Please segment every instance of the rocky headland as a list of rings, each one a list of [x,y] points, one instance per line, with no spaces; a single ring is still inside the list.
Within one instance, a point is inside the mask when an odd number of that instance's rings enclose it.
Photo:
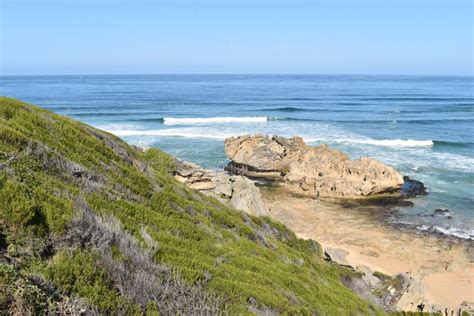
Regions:
[[[242,136],[225,139],[225,151],[227,156],[231,161],[225,168],[232,174],[244,175],[253,178],[262,178],[283,184],[294,193],[316,198],[358,198],[378,196],[389,193],[397,193],[402,197],[411,197],[426,192],[422,183],[402,176],[397,170],[378,161],[367,157],[362,157],[356,160],[351,160],[347,154],[323,144],[316,147],[306,145],[302,138],[298,137],[287,138],[276,136],[256,135],[252,136]]]

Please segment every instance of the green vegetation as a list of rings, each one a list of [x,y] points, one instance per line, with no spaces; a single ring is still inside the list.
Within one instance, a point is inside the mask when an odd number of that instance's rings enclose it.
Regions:
[[[97,310],[101,312],[154,313],[178,313],[227,311],[231,314],[246,314],[272,312],[289,314],[348,315],[366,315],[383,313],[344,286],[340,279],[355,276],[352,272],[324,262],[321,258],[321,248],[316,242],[299,239],[283,225],[266,218],[257,218],[227,207],[216,200],[189,189],[173,179],[172,173],[176,166],[173,158],[157,149],[142,151],[127,144],[115,136],[78,122],[10,98],[0,98],[0,304],[1,312],[39,313],[70,310]],[[139,296],[132,289],[141,291]]]
[[[401,291],[403,290],[404,282],[402,275],[399,274],[394,276],[391,276],[378,271],[374,271],[376,272],[373,272],[373,276],[377,277],[381,282],[381,286],[375,290],[374,294],[378,297],[380,297],[384,296],[385,292],[387,292],[391,289],[395,289],[397,291]]]

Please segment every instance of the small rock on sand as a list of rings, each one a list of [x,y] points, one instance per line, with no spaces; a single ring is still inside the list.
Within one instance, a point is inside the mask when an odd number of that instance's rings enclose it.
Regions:
[[[363,256],[364,255],[372,257],[379,257],[379,255],[376,251],[369,249],[365,249],[360,252]]]

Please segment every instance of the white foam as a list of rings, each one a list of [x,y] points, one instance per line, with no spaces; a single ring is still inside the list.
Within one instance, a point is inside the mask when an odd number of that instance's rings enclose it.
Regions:
[[[435,225],[431,225],[423,224],[419,226],[416,226],[417,229],[421,231],[428,231],[440,233],[445,235],[452,236],[463,239],[468,239],[466,240],[473,239],[474,241],[474,230],[455,228],[457,227],[447,227],[447,228]],[[401,222],[396,222],[399,223],[403,223]]]
[[[268,117],[264,116],[258,117],[220,117],[198,118],[175,118],[171,117],[162,119],[165,125],[181,125],[185,124],[186,125],[198,124],[221,123],[264,123],[268,121]]]
[[[435,226],[434,225],[433,230],[440,232],[446,235],[449,235],[464,239],[473,239],[474,241],[474,230],[463,230],[452,227],[448,228],[444,228],[439,226]]]
[[[432,140],[413,140],[409,139],[405,140],[399,139],[394,139],[392,140],[374,140],[360,141],[356,141],[365,144],[369,144],[382,146],[397,147],[430,147],[434,144]]]
[[[208,134],[196,132],[194,130],[178,129],[162,129],[160,130],[108,130],[109,132],[121,137],[126,136],[145,136],[168,137],[175,137],[196,138],[223,139],[234,136],[233,134],[227,134],[223,133],[215,134]]]
[[[127,128],[124,129],[104,128],[108,131],[118,136],[171,136],[193,138],[225,139],[225,138],[253,133],[242,130],[210,129],[209,130],[203,129],[178,128],[174,129],[142,130],[134,130]],[[381,140],[357,138],[344,138],[342,139],[326,137],[318,138],[310,138],[302,136],[306,142],[322,142],[345,143],[366,144],[370,145],[394,147],[430,147],[434,143],[430,140],[403,140],[399,139],[387,140]],[[169,123],[166,125],[173,125],[186,124],[186,119],[178,119],[179,123]],[[228,118],[233,122],[238,122],[233,120],[238,118]],[[280,135],[283,136],[294,136],[292,135]],[[188,119],[193,121],[199,119]],[[203,123],[193,123],[196,124],[204,124],[204,120]],[[225,122],[225,118],[220,122]],[[208,118],[211,119],[218,119],[216,118]],[[260,119],[258,116],[256,119]]]
[[[432,226],[424,224],[420,226],[415,227],[418,229],[422,231],[427,231],[431,229],[432,227]],[[410,222],[405,222],[405,223],[400,221],[399,223],[406,224],[413,224]]]
[[[413,140],[409,139],[405,140],[399,139],[387,139],[383,140],[367,139],[307,139],[308,142],[315,141],[327,141],[341,143],[349,143],[364,144],[380,146],[395,147],[430,147],[434,144],[432,140]]]

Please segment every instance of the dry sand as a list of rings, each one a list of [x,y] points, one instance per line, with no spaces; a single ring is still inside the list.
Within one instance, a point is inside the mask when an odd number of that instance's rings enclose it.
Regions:
[[[404,230],[385,224],[374,215],[370,207],[361,207],[357,209],[344,208],[338,205],[312,199],[297,197],[270,189],[261,188],[266,206],[270,209],[270,216],[288,226],[301,238],[313,239],[322,244],[323,248],[328,247],[344,249],[349,253],[346,258],[352,266],[362,269],[367,267],[374,271],[378,271],[392,275],[402,272],[408,272],[418,283],[398,303],[399,308],[405,310],[415,310],[417,304],[423,302],[432,308],[440,308],[444,306],[454,310],[463,302],[474,303],[474,259],[472,242],[436,236]]]

